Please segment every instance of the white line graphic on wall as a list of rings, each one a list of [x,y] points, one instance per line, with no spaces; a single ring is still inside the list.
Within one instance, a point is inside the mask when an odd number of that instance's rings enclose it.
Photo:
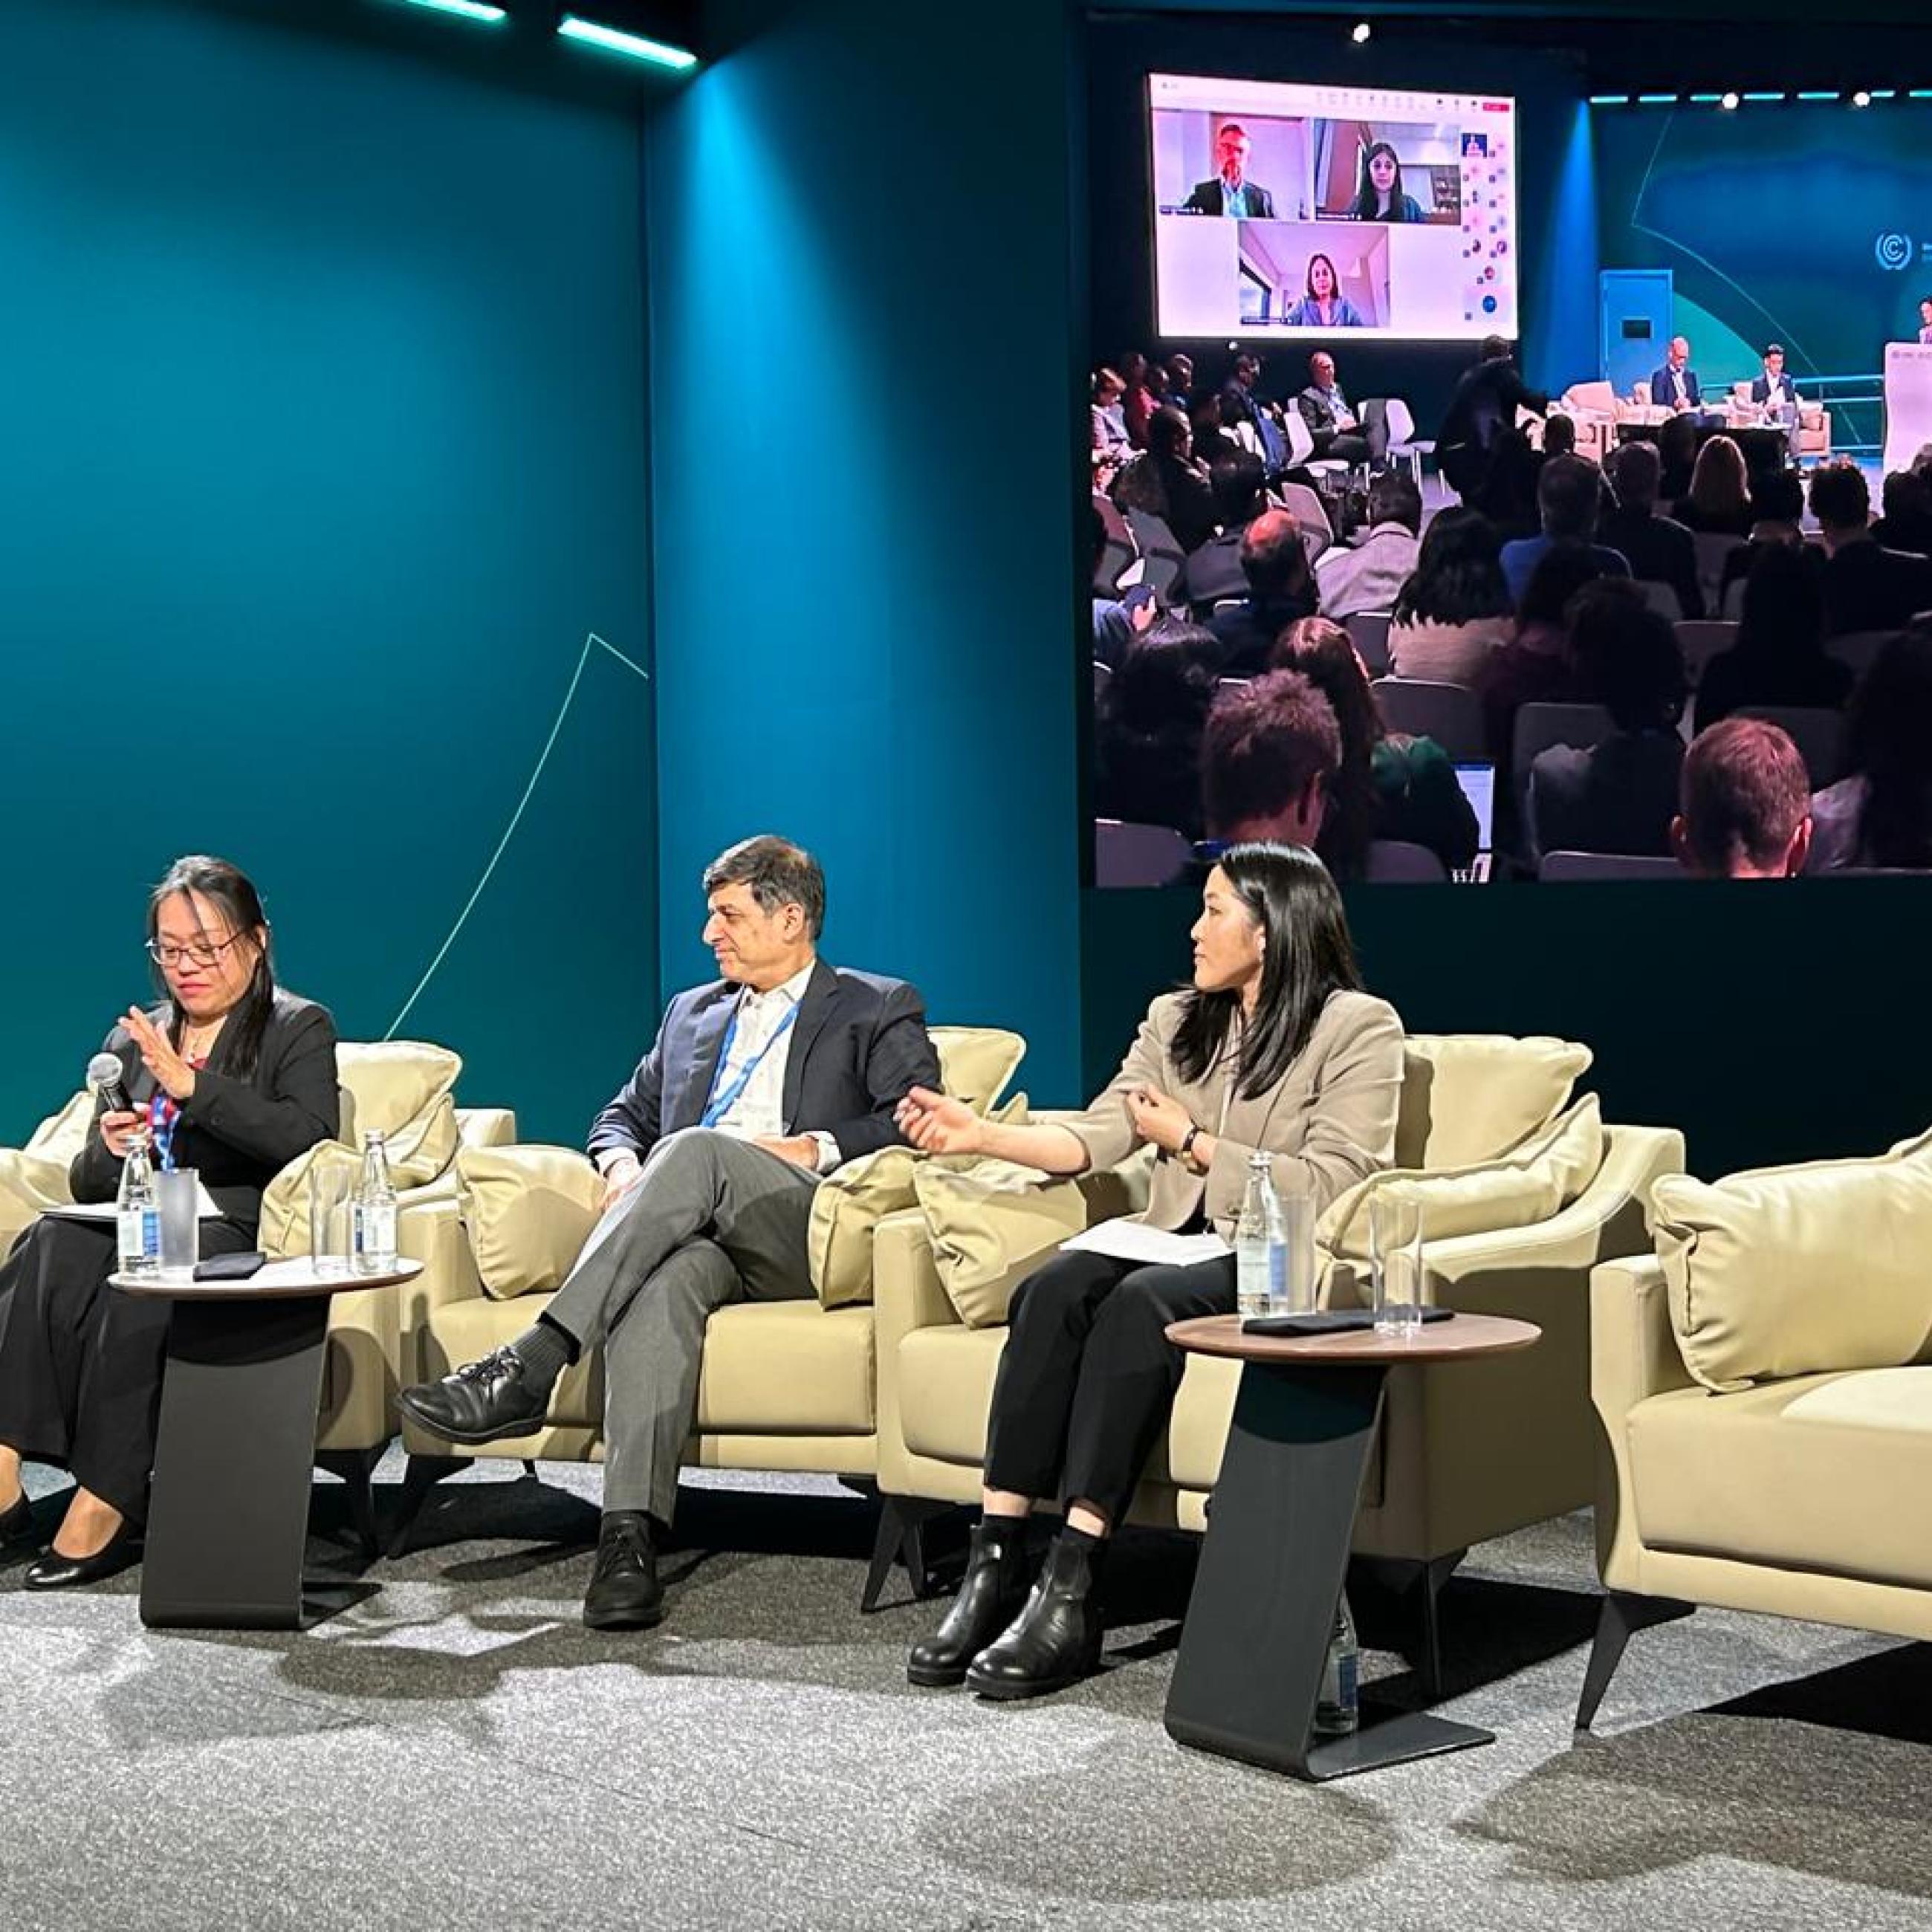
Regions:
[[[561,705],[533,770],[507,826],[455,922],[382,1037],[392,1040],[457,940],[491,879],[519,826],[546,767],[576,695],[593,650],[601,650],[648,683],[651,674],[620,650],[594,633],[588,633]]]

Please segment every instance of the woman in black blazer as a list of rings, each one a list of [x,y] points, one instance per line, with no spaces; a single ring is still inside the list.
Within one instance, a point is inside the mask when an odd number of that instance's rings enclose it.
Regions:
[[[222,1213],[200,1226],[201,1252],[246,1252],[255,1245],[262,1191],[278,1171],[340,1126],[334,1023],[326,1010],[277,989],[270,962],[268,928],[256,888],[235,866],[197,856],[178,860],[150,898],[147,943],[168,998],[150,1013],[131,1009],[106,1042],[122,1063],[130,1111],[97,1110],[88,1142],[69,1170],[76,1203],[112,1201],[131,1138],[146,1136],[159,1165],[195,1169]],[[115,1223],[47,1216],[33,1223],[0,1268],[0,1549],[28,1541],[32,1526],[20,1466],[25,1458],[67,1467],[76,1479],[60,1530],[24,1578],[28,1587],[52,1589],[112,1575],[131,1562],[145,1515],[170,1314],[168,1302],[123,1295],[107,1285],[118,1262]]]

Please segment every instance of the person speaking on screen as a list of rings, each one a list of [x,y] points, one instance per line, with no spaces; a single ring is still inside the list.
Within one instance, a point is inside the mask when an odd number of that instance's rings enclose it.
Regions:
[[[1328,328],[1364,327],[1364,317],[1341,290],[1340,278],[1331,259],[1322,252],[1311,254],[1306,269],[1304,297],[1294,304],[1286,319],[1288,326]]]
[[[1404,192],[1400,162],[1393,146],[1387,141],[1378,141],[1369,148],[1364,158],[1360,185],[1351,212],[1358,220],[1417,224],[1424,219],[1423,211],[1414,197]]]
[[[158,1169],[194,1169],[220,1213],[200,1226],[202,1254],[246,1252],[255,1246],[262,1191],[280,1168],[340,1130],[335,1026],[326,1010],[278,988],[271,963],[268,926],[256,888],[237,868],[220,859],[194,856],[177,860],[149,898],[146,945],[166,996],[152,1012],[130,1008],[105,1042],[122,1071],[98,1096],[89,1139],[69,1169],[76,1203],[113,1202],[130,1142],[145,1137]],[[32,1224],[0,1268],[0,1550],[28,1544],[33,1526],[20,1475],[22,1458],[68,1468],[76,1479],[60,1528],[23,1580],[30,1589],[86,1584],[116,1573],[133,1561],[146,1511],[171,1306],[166,1300],[123,1295],[107,1285],[118,1262],[116,1222],[46,1215]]]
[[[1274,219],[1274,204],[1270,190],[1248,178],[1246,170],[1252,148],[1251,139],[1240,123],[1229,121],[1220,128],[1215,139],[1216,175],[1196,185],[1184,205],[1185,209],[1210,215],[1261,220]]]
[[[1063,1125],[995,1126],[931,1090],[915,1088],[898,1109],[898,1124],[914,1145],[933,1155],[986,1154],[1060,1176],[1104,1170],[1144,1144],[1156,1152],[1144,1224],[1152,1229],[1232,1232],[1254,1154],[1269,1156],[1278,1184],[1310,1193],[1317,1214],[1345,1189],[1391,1162],[1402,1076],[1404,1030],[1394,1007],[1363,991],[1340,891],[1320,860],[1303,845],[1267,842],[1232,844],[1207,874],[1192,940],[1192,984],[1155,999],[1118,1073],[1087,1110]],[[1235,1310],[1233,1254],[1188,1264],[1148,1264],[1098,1251],[1060,1252],[1016,1290],[991,1403],[982,1509],[962,1588],[935,1634],[910,1650],[907,1675],[918,1685],[958,1684],[998,1700],[1053,1692],[1091,1673],[1102,1644],[1094,1586],[1103,1544],[1126,1510],[1146,1458],[1167,1420],[1185,1360],[1165,1339],[1168,1322]],[[1029,1595],[1024,1571],[1026,1525],[1036,1498],[1058,1498],[1064,1521]],[[1258,688],[1242,700],[1263,722],[1270,694]],[[1306,693],[1293,673],[1262,682]],[[1259,743],[1239,754],[1251,766],[1268,759]]]

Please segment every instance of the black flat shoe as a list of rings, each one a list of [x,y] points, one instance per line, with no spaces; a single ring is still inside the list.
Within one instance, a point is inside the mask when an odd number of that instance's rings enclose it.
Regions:
[[[587,1627],[600,1630],[644,1630],[656,1626],[664,1617],[662,1587],[657,1574],[652,1525],[646,1512],[619,1510],[604,1515],[592,1577],[585,1598],[582,1618]]]
[[[34,1538],[34,1526],[31,1502],[23,1492],[14,1505],[0,1514],[0,1553],[31,1544]]]
[[[478,1361],[464,1365],[436,1383],[404,1389],[398,1398],[400,1407],[436,1436],[460,1444],[476,1444],[529,1433],[542,1425],[546,1415],[550,1390],[534,1388],[526,1381],[524,1365],[512,1348],[506,1346]]]
[[[64,1556],[51,1547],[26,1570],[22,1580],[26,1588],[34,1590],[50,1590],[86,1586],[116,1575],[139,1561],[142,1533],[138,1527],[124,1521],[105,1546],[93,1556],[81,1558]]]
[[[1103,1631],[1094,1599],[1101,1541],[1063,1531],[1052,1544],[1045,1565],[1016,1621],[997,1640],[974,1658],[964,1678],[968,1688],[989,1700],[1013,1700],[1056,1692],[1090,1675],[1097,1667]]]
[[[1020,1517],[984,1517],[971,1532],[968,1567],[958,1593],[934,1635],[910,1648],[906,1672],[909,1682],[922,1687],[952,1686],[964,1682],[971,1660],[1011,1624],[1025,1600],[1024,1547],[1027,1522]]]

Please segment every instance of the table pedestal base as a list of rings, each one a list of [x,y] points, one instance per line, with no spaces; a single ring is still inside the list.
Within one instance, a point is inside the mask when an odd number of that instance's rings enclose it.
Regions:
[[[142,1622],[151,1628],[295,1629],[305,1625],[303,1570],[329,1302],[315,1298],[227,1303],[209,1300],[179,1300],[172,1306],[140,1601]]]
[[[1245,1364],[1166,1708],[1166,1728],[1180,1742],[1316,1782],[1494,1741],[1492,1733],[1421,1713],[1402,1712],[1372,1723],[1367,1703],[1359,1731],[1340,1738],[1316,1735],[1312,1723],[1386,1372],[1382,1366],[1306,1366],[1251,1360]]]

